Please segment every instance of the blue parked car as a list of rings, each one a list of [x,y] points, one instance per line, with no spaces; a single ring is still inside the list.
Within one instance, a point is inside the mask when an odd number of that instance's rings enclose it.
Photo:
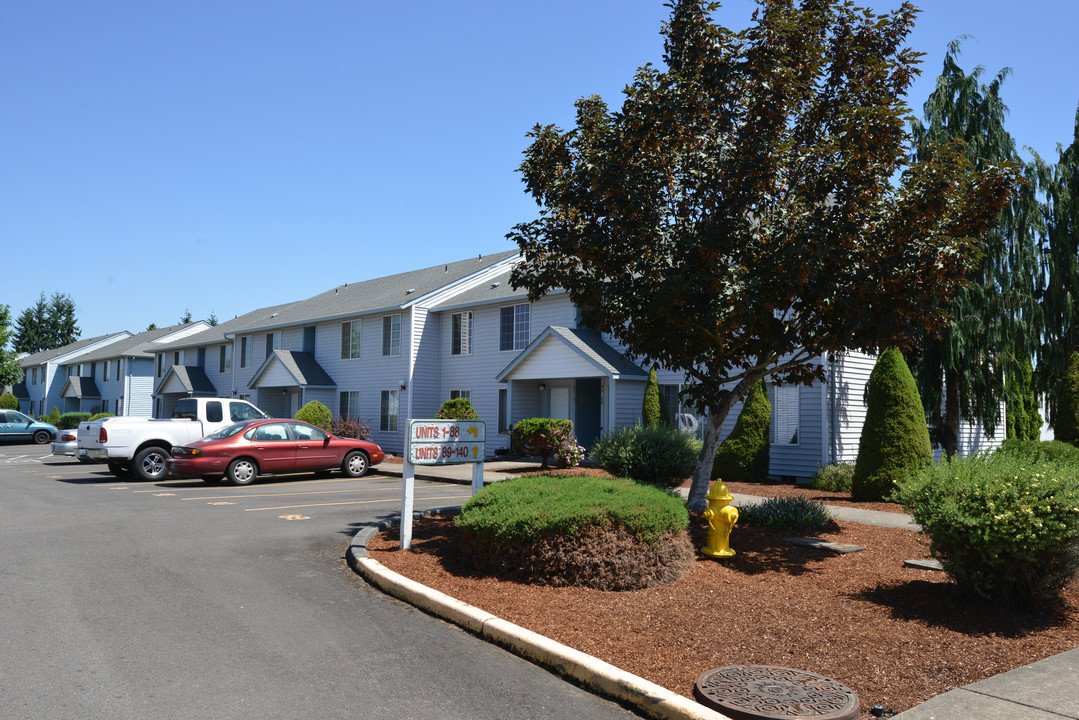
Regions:
[[[30,440],[37,444],[45,444],[56,438],[58,431],[56,427],[48,423],[38,421],[18,411],[0,409],[0,439],[23,440]]]

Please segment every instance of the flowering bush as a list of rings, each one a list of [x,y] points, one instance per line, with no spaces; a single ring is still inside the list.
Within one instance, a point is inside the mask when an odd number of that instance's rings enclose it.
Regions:
[[[577,444],[575,437],[571,436],[563,440],[556,451],[555,456],[559,468],[569,468],[578,466],[583,459],[586,452],[585,448]]]
[[[1079,569],[1079,466],[1053,462],[1033,454],[999,453],[971,458],[958,458],[926,470],[899,486],[893,498],[905,505],[930,539],[931,552],[960,587],[981,598],[1024,609],[1041,609],[1056,602],[1062,589]]]

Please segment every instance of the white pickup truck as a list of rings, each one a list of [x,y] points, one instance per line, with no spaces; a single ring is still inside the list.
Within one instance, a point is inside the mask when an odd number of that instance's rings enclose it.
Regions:
[[[120,416],[79,424],[77,435],[77,458],[83,463],[107,463],[111,472],[119,478],[135,478],[151,481],[164,478],[168,473],[166,462],[170,457],[172,448],[201,438],[225,426],[240,421],[270,417],[249,402],[227,398],[187,398],[177,401],[170,420]]]

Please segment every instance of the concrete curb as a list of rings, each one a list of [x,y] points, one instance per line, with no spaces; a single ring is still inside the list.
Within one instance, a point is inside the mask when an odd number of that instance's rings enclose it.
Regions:
[[[399,525],[399,520],[363,527],[353,538],[346,556],[349,566],[374,586],[431,614],[460,626],[525,658],[564,676],[571,677],[583,686],[604,696],[629,704],[649,717],[658,720],[731,720],[724,715],[644,679],[621,670],[605,662],[502,619],[393,572],[369,556],[366,545],[378,532]],[[453,507],[414,513],[414,517],[421,517],[459,508]]]

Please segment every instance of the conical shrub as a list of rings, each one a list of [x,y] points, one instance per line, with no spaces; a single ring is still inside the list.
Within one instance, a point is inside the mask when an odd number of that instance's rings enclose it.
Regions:
[[[859,448],[852,483],[852,498],[859,501],[879,501],[890,495],[896,485],[932,463],[932,449],[923,407],[912,375],[901,353],[894,349],[887,349],[880,355],[870,377],[867,389],[867,412],[859,443]]]
[[[646,386],[642,409],[642,422],[643,426],[655,427],[663,424],[663,405],[655,367],[651,368]]]
[[[717,449],[711,475],[712,479],[720,478],[725,482],[762,482],[768,478],[770,460],[769,428],[772,410],[763,379],[752,387],[744,400],[743,405],[732,431]]]
[[[1074,352],[1070,355],[1067,367],[1059,388],[1054,433],[1055,439],[1079,446],[1079,352]]]

